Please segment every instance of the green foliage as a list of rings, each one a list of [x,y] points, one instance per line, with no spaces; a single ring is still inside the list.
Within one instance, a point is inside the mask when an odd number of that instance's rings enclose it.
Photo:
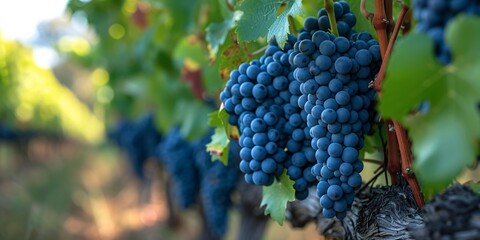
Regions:
[[[237,9],[243,12],[242,18],[238,21],[238,30],[237,28],[238,39],[241,41],[249,41],[258,39],[259,37],[263,37],[267,35],[269,29],[275,21],[277,16],[277,12],[279,8],[283,1],[271,0],[244,0]]]
[[[291,0],[287,2],[286,10],[285,8],[281,14],[280,14],[269,28],[268,33],[267,39],[272,39],[274,36],[280,48],[283,48],[287,40],[287,36],[290,31],[290,25],[288,20],[289,16],[293,17],[297,15],[302,13],[302,0]]]
[[[197,18],[199,13],[201,0],[191,0],[187,1],[171,0],[164,0],[159,2],[163,3],[170,12],[171,19],[172,23],[172,29],[176,29],[172,34],[183,36],[187,33],[192,31]]]
[[[290,33],[288,17],[291,16],[295,16],[302,13],[302,0],[287,0],[283,1],[271,0],[245,0],[240,5],[238,9],[243,12],[243,16],[239,19],[237,32],[239,41],[247,41],[256,40],[260,37],[265,37],[267,34],[267,40],[268,40],[275,36],[278,43],[282,48],[285,45],[288,33]],[[277,16],[279,11],[282,12]]]
[[[216,56],[218,52],[220,46],[225,43],[226,38],[231,29],[235,26],[237,21],[241,18],[242,14],[240,11],[236,11],[226,18],[223,22],[217,23],[211,23],[206,29],[206,39],[209,44],[210,48],[210,56]]]
[[[402,121],[408,128],[413,144],[413,150],[415,158],[414,169],[425,193],[437,193],[443,189],[467,166],[473,164],[477,150],[476,142],[480,136],[480,117],[478,113],[477,105],[480,100],[480,83],[477,78],[480,74],[479,61],[480,48],[477,44],[480,40],[480,31],[473,31],[480,22],[480,18],[470,17],[459,17],[446,28],[446,39],[451,48],[454,63],[444,66],[440,65],[433,56],[433,42],[426,36],[419,34],[413,34],[400,41],[393,52],[384,86],[384,91],[380,101],[380,110],[385,117],[390,117]],[[431,106],[427,113],[409,114],[423,101],[428,101]],[[468,31],[468,37],[464,36]]]
[[[228,152],[230,140],[229,139],[229,129],[227,119],[228,119],[228,115],[225,109],[221,109],[221,110],[213,112],[209,114],[209,120],[208,125],[214,127],[215,131],[211,138],[211,142],[207,146],[207,150],[211,153],[212,157],[212,161],[216,160],[220,160],[224,165],[228,165]]]
[[[6,40],[0,37],[0,123],[11,127],[22,126],[20,130],[27,129],[66,135],[81,140],[94,143],[103,140],[104,128],[103,124],[100,120],[88,107],[85,103],[81,101],[68,89],[59,82],[51,70],[48,70],[38,66],[34,60],[31,49],[18,42]],[[89,128],[85,129],[86,124]]]
[[[285,218],[287,203],[295,200],[295,191],[293,187],[294,183],[288,176],[285,169],[278,181],[277,178],[274,183],[269,186],[263,187],[263,198],[260,206],[265,206],[265,215],[269,214],[278,224],[282,225]]]
[[[110,106],[112,111],[128,117],[134,117],[148,110],[155,110],[158,128],[164,133],[174,126],[179,126],[183,134],[191,139],[201,136],[209,129],[207,122],[216,129],[207,149],[214,153],[213,159],[219,159],[226,164],[229,142],[233,129],[227,123],[225,109],[208,115],[213,109],[204,102],[218,99],[218,93],[232,70],[256,57],[253,53],[265,46],[268,40],[275,37],[280,46],[284,45],[290,30],[300,27],[305,14],[317,16],[317,11],[324,5],[324,1],[278,0],[245,0],[241,1],[207,0],[184,1],[172,0],[149,0],[149,9],[145,12],[148,26],[139,28],[132,20],[135,9],[131,6],[135,1],[112,0],[94,1],[70,0],[69,8],[73,13],[82,11],[99,38],[91,54],[83,59],[87,66],[93,68],[103,67],[107,70],[111,79],[108,84],[116,93]],[[479,62],[480,50],[480,32],[476,30],[480,19],[461,17],[451,24],[446,33],[454,58],[453,64],[441,66],[433,56],[433,43],[425,36],[413,33],[399,41],[392,56],[379,105],[382,117],[396,119],[408,128],[412,140],[415,159],[414,170],[425,192],[432,193],[442,190],[467,166],[471,164],[478,151],[478,139],[480,135],[479,117],[477,104],[480,100],[480,82],[476,79],[480,74]],[[269,187],[265,187],[262,206],[266,205],[265,212],[281,224],[285,216],[286,203],[294,199],[293,183],[284,172],[281,178]],[[360,14],[360,0],[348,0],[357,21],[355,31],[368,31],[375,37],[376,33],[370,21]],[[366,139],[362,154],[383,152],[384,130]],[[108,31],[115,24],[125,28],[125,35],[116,38]],[[427,113],[420,113],[416,111],[420,103],[426,101],[432,106]],[[367,9],[374,13],[374,1],[367,1]],[[398,15],[400,4],[395,4],[394,16]]]

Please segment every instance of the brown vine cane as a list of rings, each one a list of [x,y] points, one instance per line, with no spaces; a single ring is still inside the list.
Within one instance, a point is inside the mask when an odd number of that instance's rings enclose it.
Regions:
[[[418,182],[416,178],[411,171],[413,162],[413,158],[411,148],[411,144],[409,140],[405,129],[397,121],[385,120],[387,139],[392,142],[388,142],[388,162],[387,167],[393,182],[397,175],[400,171],[398,161],[398,153],[400,153],[401,163],[400,167],[403,176],[409,185],[413,193],[416,203],[419,207],[423,207],[424,201]],[[406,5],[402,5],[402,9],[400,15],[390,38],[388,38],[388,33],[389,25],[393,24],[391,19],[392,11],[392,0],[375,0],[375,11],[372,21],[377,33],[379,43],[383,62],[380,71],[372,85],[379,95],[381,92],[381,84],[384,78],[388,62],[396,39],[409,10]]]

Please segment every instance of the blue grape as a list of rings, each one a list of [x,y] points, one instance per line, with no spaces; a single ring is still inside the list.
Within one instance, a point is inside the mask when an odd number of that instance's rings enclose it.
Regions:
[[[333,41],[335,44],[336,48],[339,53],[343,53],[347,52],[350,48],[350,43],[348,39],[344,37],[338,37]]]
[[[328,154],[333,157],[335,157],[337,158],[342,156],[343,150],[343,146],[341,144],[337,143],[331,143],[328,147]]]
[[[325,193],[322,197],[321,195],[320,201],[320,205],[321,203],[322,207],[327,208],[328,208],[328,209],[333,207],[334,205],[334,201],[332,201]]]
[[[323,41],[320,45],[320,53],[323,55],[328,56],[332,56],[336,51],[336,46],[333,41],[327,40],[325,41]]]
[[[257,85],[256,83],[252,90],[252,95],[257,99],[263,99],[267,97],[268,91],[265,85],[258,83]]]
[[[341,198],[343,195],[343,191],[341,187],[337,185],[332,185],[328,187],[327,191],[327,195],[331,200],[335,201],[341,199]]]
[[[277,168],[277,164],[273,158],[268,158],[263,161],[262,160],[261,166],[261,170],[266,173],[269,174],[271,174],[275,172]]]
[[[325,218],[332,218],[336,216],[336,213],[334,209],[330,208],[323,208],[322,213]]]
[[[323,122],[328,124],[330,123],[334,123],[336,121],[337,117],[336,111],[330,108],[327,108],[322,112],[321,117],[321,118]]]
[[[335,69],[338,73],[343,74],[347,74],[352,70],[353,66],[352,60],[350,58],[346,57],[339,57],[335,62]]]
[[[254,173],[253,171],[252,177],[253,183],[257,185],[270,185],[272,182],[273,184],[273,178],[270,178],[269,175],[262,171],[255,171]]]
[[[355,188],[360,186],[362,182],[361,176],[357,173],[353,173],[349,178],[348,181],[348,185],[352,186],[351,187]]]
[[[343,197],[342,199],[338,199],[340,200],[335,201],[333,207],[336,212],[345,212],[347,209],[347,202]]]
[[[355,54],[355,58],[359,65],[364,66],[369,66],[373,60],[373,57],[369,50],[363,49],[360,50],[356,52],[358,53]]]
[[[345,162],[340,165],[339,169],[342,175],[349,176],[353,173],[354,170],[352,165],[349,163]]]
[[[335,100],[338,104],[343,106],[348,104],[350,101],[350,95],[345,91],[340,91],[335,94]],[[366,110],[361,110],[364,111]]]
[[[350,163],[354,163],[358,158],[358,150],[352,147],[345,147],[343,152],[342,154],[342,158],[345,162]]]

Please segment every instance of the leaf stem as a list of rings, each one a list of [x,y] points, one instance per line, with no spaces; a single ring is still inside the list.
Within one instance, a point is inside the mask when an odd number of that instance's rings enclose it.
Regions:
[[[335,15],[334,6],[333,0],[324,0],[324,5],[329,19],[331,30],[330,28],[331,32],[332,33],[336,36],[339,36]]]

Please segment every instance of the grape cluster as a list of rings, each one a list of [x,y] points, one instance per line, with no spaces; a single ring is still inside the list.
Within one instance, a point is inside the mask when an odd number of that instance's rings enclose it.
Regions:
[[[428,34],[432,38],[435,43],[435,53],[439,61],[444,64],[447,64],[451,62],[451,56],[449,47],[445,42],[445,27],[453,18],[460,14],[474,15],[479,16],[480,14],[480,1],[476,0],[457,0],[453,1],[443,0],[413,0],[413,17],[417,20],[416,31]]]
[[[195,150],[196,165],[199,169],[201,182],[200,183],[200,196],[203,212],[208,228],[214,236],[223,236],[226,232],[228,225],[228,211],[232,203],[230,195],[235,190],[238,178],[238,171],[239,153],[240,149],[238,142],[232,141],[230,144],[228,159],[228,163],[226,166],[219,161],[212,161],[211,156],[204,146],[210,142],[210,135],[208,135],[193,143]]]
[[[283,130],[286,124],[285,114],[282,106],[290,100],[290,94],[288,90],[289,82],[294,79],[289,75],[291,67],[288,62],[288,54],[280,49],[273,41],[266,50],[265,55],[261,59],[241,64],[238,69],[231,72],[230,79],[220,97],[229,115],[230,124],[238,126],[241,134],[239,143],[242,148],[240,152],[241,160],[240,169],[245,175],[245,182],[260,185],[270,185],[273,181],[275,175],[283,173],[283,165],[288,156],[284,149],[287,142]],[[284,50],[291,49],[296,39],[291,37]]]
[[[378,42],[367,33],[353,33],[350,39],[341,36],[337,37],[329,33],[319,30],[309,39],[304,39],[296,46],[295,51],[291,56],[291,64],[296,67],[294,74],[295,79],[301,83],[300,88],[302,95],[298,100],[298,105],[307,112],[307,122],[311,139],[311,146],[315,151],[317,163],[312,169],[312,174],[318,178],[317,193],[320,198],[324,216],[330,218],[335,216],[340,219],[344,218],[354,199],[354,190],[361,185],[361,177],[359,173],[363,170],[363,163],[359,158],[359,151],[363,146],[363,135],[370,131],[373,114],[372,107],[376,92],[368,87],[377,72],[381,64]]]
[[[156,156],[165,166],[173,181],[174,187],[174,193],[181,207],[185,209],[193,205],[196,201],[196,197],[200,188],[199,177],[199,173],[195,165],[194,147],[189,142],[183,138],[179,128],[174,128],[165,135],[162,141],[158,143]]]
[[[230,78],[220,97],[229,116],[230,124],[240,127],[240,169],[245,175],[246,182],[261,185],[270,185],[275,177],[287,169],[288,176],[295,182],[296,198],[302,200],[308,195],[307,188],[316,183],[325,217],[334,217],[343,218],[353,202],[355,189],[361,185],[360,171],[364,168],[358,153],[363,146],[363,135],[370,132],[373,115],[373,103],[376,92],[368,87],[381,65],[380,49],[377,41],[368,33],[357,33],[351,28],[356,24],[356,19],[346,2],[335,2],[334,7],[340,36],[337,37],[327,31],[329,27],[328,18],[324,9],[319,10],[319,18],[309,17],[305,19],[303,28],[297,38],[290,36],[283,51],[279,48],[273,39],[261,59],[241,64],[238,69],[231,72]]]
[[[114,129],[108,132],[108,138],[126,151],[132,164],[133,170],[139,177],[144,178],[143,168],[145,163],[150,157],[154,157],[164,166],[172,181],[174,198],[181,208],[186,209],[192,207],[200,198],[206,223],[211,234],[219,238],[225,234],[228,226],[228,211],[232,203],[230,196],[236,188],[239,172],[238,168],[240,148],[237,142],[232,141],[229,150],[228,166],[223,165],[220,161],[212,162],[210,154],[205,147],[210,141],[213,133],[213,129],[206,135],[194,141],[187,141],[182,135],[179,128],[174,127],[162,137],[155,128],[153,114],[149,113],[136,122],[128,121],[124,119],[118,121]]]
[[[238,179],[238,168],[240,148],[236,142],[232,141],[229,148],[228,165],[226,166],[219,161],[212,161],[210,153],[207,151],[206,146],[210,141],[213,133],[213,129],[206,135],[192,142],[185,140],[181,134],[179,128],[174,128],[165,135],[163,140],[158,144],[157,151],[157,155],[159,159],[165,166],[168,173],[173,181],[175,198],[179,202],[181,207],[185,209],[190,207],[199,200],[202,205],[203,214],[209,230],[213,236],[222,237],[225,233],[228,226],[228,211],[232,203],[230,195],[235,190]]]
[[[109,138],[113,140],[117,145],[126,151],[131,166],[136,176],[143,180],[145,178],[144,173],[144,166],[148,158],[155,156],[155,151],[157,144],[162,138],[159,132],[156,130],[154,122],[154,117],[152,113],[148,113],[141,118],[136,122],[130,122],[123,119],[118,122],[115,129],[109,133]]]
[[[430,201],[426,204],[420,212],[424,220],[423,224],[417,227],[412,227],[408,228],[411,238],[424,240],[441,239],[470,240],[479,239],[480,233],[480,225],[477,223],[480,218],[480,197],[476,191],[475,192],[468,186],[456,184],[451,186],[442,193],[437,195]]]
[[[14,141],[18,139],[22,138],[23,133],[14,130],[2,124],[0,124],[0,140]]]
[[[275,40],[271,41],[264,54],[260,59],[241,64],[238,69],[231,72],[230,79],[220,97],[229,115],[230,124],[238,126],[241,134],[239,143],[241,147],[240,154],[241,158],[240,169],[244,174],[245,182],[260,185],[269,185],[273,183],[275,177],[283,173],[284,169],[288,169],[287,173],[295,182],[296,198],[305,199],[308,195],[307,188],[317,181],[311,173],[311,166],[315,162],[314,151],[308,147],[309,135],[305,134],[306,122],[306,114],[298,107],[297,100],[300,94],[299,87],[293,76],[293,69],[289,62],[289,58],[293,45],[298,41],[294,36],[290,36],[283,50],[279,48]]]

